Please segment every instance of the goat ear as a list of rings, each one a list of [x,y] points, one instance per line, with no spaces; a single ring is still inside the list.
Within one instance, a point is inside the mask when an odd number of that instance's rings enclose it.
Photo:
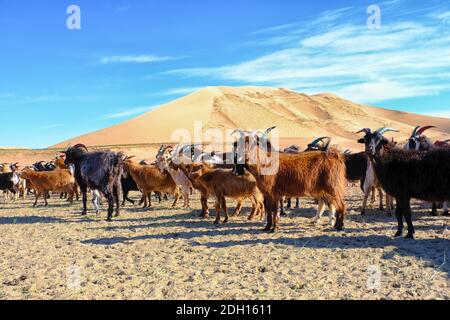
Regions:
[[[360,144],[365,144],[365,139],[363,138],[361,139],[359,139],[358,142]]]

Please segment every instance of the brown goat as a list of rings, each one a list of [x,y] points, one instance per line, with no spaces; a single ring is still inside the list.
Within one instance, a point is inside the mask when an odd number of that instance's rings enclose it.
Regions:
[[[64,169],[57,169],[53,171],[41,172],[37,172],[31,169],[26,169],[21,172],[21,177],[26,180],[31,182],[32,187],[35,191],[35,202],[33,206],[34,208],[37,204],[37,202],[41,194],[44,198],[45,206],[48,206],[47,195],[51,192],[63,192],[69,194],[69,199],[71,204],[73,203],[73,199],[76,192],[76,185],[74,176],[71,174],[70,170]]]
[[[323,206],[327,205],[331,210],[332,215],[337,210],[337,217],[334,226],[337,230],[343,230],[346,207],[344,199],[346,187],[346,170],[344,158],[339,152],[332,151],[324,152],[312,152],[290,155],[276,152],[267,138],[268,130],[266,134],[247,137],[242,141],[235,143],[235,147],[243,145],[245,153],[245,168],[256,178],[259,190],[263,193],[267,217],[267,224],[265,230],[273,232],[277,230],[279,217],[278,210],[278,205],[283,196],[294,197],[310,196],[319,200],[319,210],[323,210]]]
[[[61,156],[57,156],[54,161],[55,166],[60,169],[69,169],[67,165],[65,163],[65,156],[63,155]]]
[[[211,196],[208,189],[203,186],[199,181],[198,179],[193,179],[190,175],[190,174],[194,168],[194,164],[180,164],[182,165],[178,165],[178,168],[187,176],[191,183],[194,189],[198,190],[200,193],[200,200],[202,208],[202,213],[201,211],[200,217],[204,218],[209,216],[209,211],[207,202],[209,197]]]
[[[153,165],[141,165],[132,161],[131,158],[126,158],[123,163],[125,169],[132,177],[136,183],[138,188],[142,193],[144,197],[144,208],[152,206],[151,197],[152,192],[168,193],[175,196],[175,200],[172,206],[175,208],[181,195],[178,187],[169,173],[160,171],[160,169]]]
[[[257,215],[262,214],[263,208],[263,204],[260,198],[256,180],[251,174],[247,173],[242,176],[236,176],[232,170],[214,169],[206,164],[195,164],[192,169],[190,176],[193,179],[198,181],[208,192],[208,194],[216,197],[216,202],[215,206],[216,212],[216,219],[214,223],[217,224],[220,222],[220,214],[223,209],[225,216],[224,224],[227,223],[229,219],[225,198],[227,197],[240,200],[235,212],[237,216],[242,208],[242,203],[243,199],[249,198],[253,206],[249,219],[252,220]]]

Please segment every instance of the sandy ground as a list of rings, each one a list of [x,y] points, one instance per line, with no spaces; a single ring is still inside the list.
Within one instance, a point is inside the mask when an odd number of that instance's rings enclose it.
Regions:
[[[31,209],[31,199],[0,205],[0,299],[450,299],[449,266],[446,262],[450,249],[449,217],[430,217],[428,209],[415,206],[416,241],[392,238],[396,224],[394,219],[377,210],[372,210],[363,218],[355,212],[360,209],[361,195],[356,188],[351,188],[348,198],[350,209],[345,232],[338,233],[328,228],[326,216],[318,226],[310,224],[314,204],[306,199],[302,201],[303,209],[290,210],[288,218],[282,218],[282,230],[276,234],[262,233],[263,222],[248,222],[245,215],[232,219],[230,224],[213,226],[213,218],[203,220],[197,217],[200,207],[197,194],[193,203],[194,210],[169,209],[169,203],[156,204],[152,210],[145,211],[136,207],[127,207],[121,216],[110,223],[105,222],[106,213],[96,217],[91,211],[87,218],[79,216],[80,203],[69,206],[62,200],[51,198],[49,208]]]

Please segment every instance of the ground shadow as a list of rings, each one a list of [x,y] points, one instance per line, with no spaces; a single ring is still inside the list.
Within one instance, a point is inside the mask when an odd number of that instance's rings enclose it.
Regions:
[[[40,224],[57,223],[61,223],[68,222],[64,220],[64,219],[52,217],[26,216],[28,217],[19,216],[21,217],[0,217],[0,225],[9,225],[7,224],[13,225],[18,224],[22,225],[31,224]]]

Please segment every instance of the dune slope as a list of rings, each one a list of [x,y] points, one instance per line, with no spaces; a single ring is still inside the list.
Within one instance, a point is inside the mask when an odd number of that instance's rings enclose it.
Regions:
[[[393,135],[397,140],[406,139],[416,125],[436,125],[438,129],[429,131],[428,136],[437,139],[444,138],[450,131],[450,119],[437,118],[389,110],[357,104],[332,94],[327,93],[310,96],[285,89],[278,89],[262,87],[208,87],[194,93],[164,105],[157,109],[120,124],[60,143],[54,147],[64,147],[71,143],[83,143],[90,146],[175,142],[172,136],[176,130],[186,129],[193,138],[195,122],[201,121],[204,129],[232,129],[236,128],[253,129],[266,128],[275,125],[280,129],[281,145],[298,144],[302,146],[317,136],[332,136],[334,143],[346,148],[360,149],[356,142],[358,135],[354,133],[365,127],[376,128],[386,126],[397,128],[401,133]]]

